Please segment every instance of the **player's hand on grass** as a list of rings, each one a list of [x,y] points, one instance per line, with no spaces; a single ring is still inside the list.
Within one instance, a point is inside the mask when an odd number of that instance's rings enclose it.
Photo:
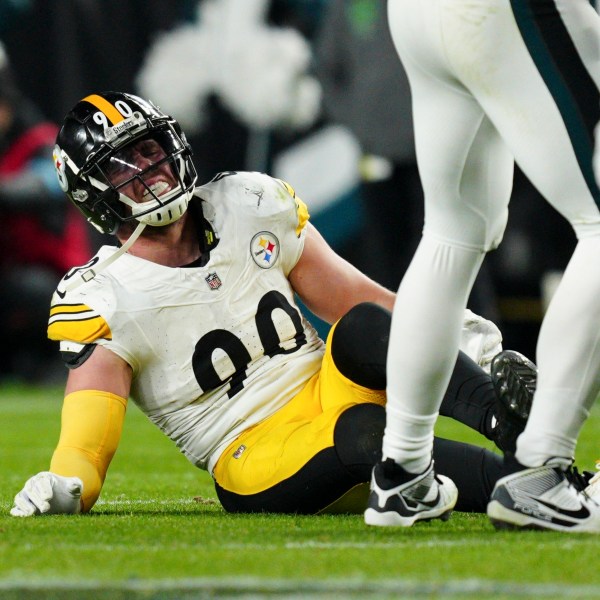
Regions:
[[[46,514],[75,514],[80,512],[81,508],[80,501],[84,483],[78,477],[65,477],[49,472],[41,472],[28,479],[23,488],[15,497],[13,507],[10,512],[11,516],[23,517]]]

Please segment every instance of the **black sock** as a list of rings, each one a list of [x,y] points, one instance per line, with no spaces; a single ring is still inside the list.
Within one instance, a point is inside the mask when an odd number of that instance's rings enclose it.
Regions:
[[[435,437],[433,454],[435,472],[447,476],[454,482],[458,489],[459,495],[455,510],[467,512],[485,512],[493,487],[502,474],[503,460],[500,456],[486,449],[473,445]]]
[[[440,408],[440,414],[454,419],[470,427],[490,439],[494,424],[494,410],[496,398],[494,388],[490,376],[465,353],[461,351],[459,355],[447,390]]]

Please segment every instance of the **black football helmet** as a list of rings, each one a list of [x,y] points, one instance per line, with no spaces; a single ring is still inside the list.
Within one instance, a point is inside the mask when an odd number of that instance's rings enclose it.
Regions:
[[[164,113],[152,103],[134,95],[116,92],[105,92],[85,97],[67,114],[57,137],[54,153],[54,162],[58,178],[62,188],[73,203],[100,232],[114,234],[122,222],[135,221],[154,226],[166,225],[175,221],[183,215],[193,194],[197,176],[191,157],[191,149],[177,121]],[[164,184],[149,185],[144,182],[149,173],[165,163],[169,164],[178,186],[164,193]],[[142,203],[137,203],[121,192],[122,188],[136,179],[146,187]],[[145,161],[147,167],[142,169],[131,158],[140,148],[151,145],[160,147],[161,151]]]

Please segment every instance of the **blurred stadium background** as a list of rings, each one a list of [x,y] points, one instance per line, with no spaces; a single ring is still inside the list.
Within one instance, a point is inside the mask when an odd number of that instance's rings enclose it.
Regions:
[[[59,123],[67,110],[80,98],[95,91],[118,89],[149,97],[183,123],[193,146],[201,182],[222,170],[261,170],[288,180],[307,203],[315,224],[339,253],[385,285],[395,289],[418,240],[422,219],[422,195],[416,174],[408,87],[385,27],[385,0],[57,0],[0,0],[0,38],[17,87],[52,123]],[[541,317],[575,241],[570,228],[541,199],[517,170],[508,229],[502,247],[490,255],[471,298],[470,308],[497,323],[504,333],[505,345],[533,357]],[[92,232],[92,249],[106,240]],[[19,269],[14,262],[3,269]],[[542,252],[539,239],[547,238]]]

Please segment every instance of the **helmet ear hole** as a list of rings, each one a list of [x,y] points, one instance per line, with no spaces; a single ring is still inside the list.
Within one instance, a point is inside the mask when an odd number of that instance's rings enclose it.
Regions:
[[[95,196],[93,210],[97,219],[99,219],[106,233],[114,233],[118,227],[118,223],[125,217],[124,205],[120,201],[118,191],[112,188],[108,188]]]
[[[98,202],[102,202],[107,204],[111,206],[119,200],[119,193],[116,189],[112,188],[108,188],[102,192],[97,196]]]

